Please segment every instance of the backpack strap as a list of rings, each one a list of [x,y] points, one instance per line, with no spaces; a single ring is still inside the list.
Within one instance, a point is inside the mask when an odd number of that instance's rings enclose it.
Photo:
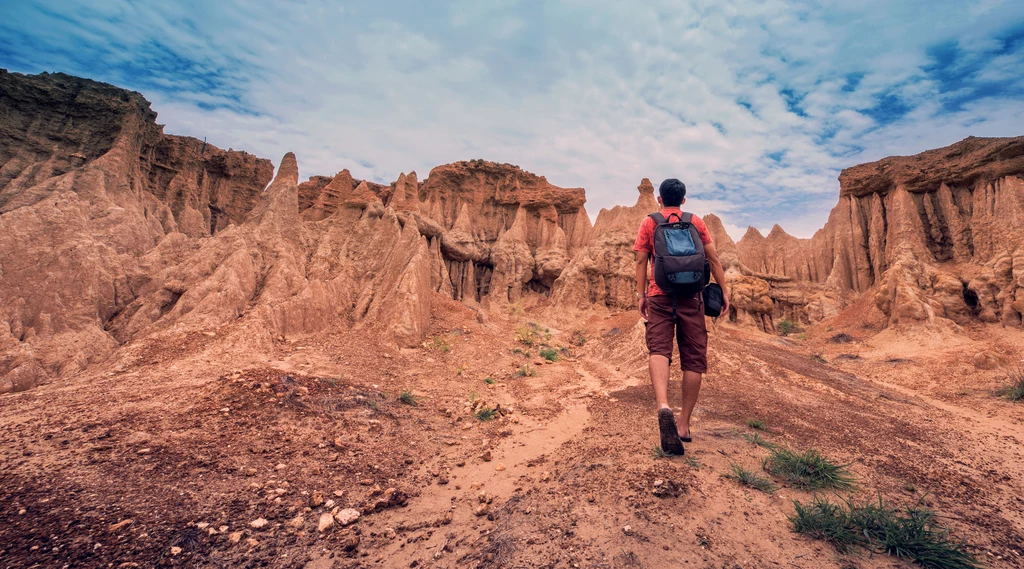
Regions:
[[[690,223],[692,223],[694,215],[694,214],[686,212],[683,212],[683,218],[687,219]]]
[[[667,223],[667,219],[659,212],[652,213],[647,216],[651,218],[659,225]]]

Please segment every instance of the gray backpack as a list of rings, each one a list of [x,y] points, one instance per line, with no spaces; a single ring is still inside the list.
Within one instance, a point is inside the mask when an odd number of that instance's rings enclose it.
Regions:
[[[705,256],[704,247],[699,232],[692,222],[693,214],[684,212],[681,217],[673,212],[667,220],[661,213],[653,213],[649,215],[657,224],[654,230],[654,281],[667,294],[675,296],[691,296],[701,292],[710,280],[710,270]]]

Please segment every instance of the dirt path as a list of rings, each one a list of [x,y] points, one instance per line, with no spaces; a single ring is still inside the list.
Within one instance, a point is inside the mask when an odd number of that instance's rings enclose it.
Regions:
[[[889,375],[873,377],[868,359],[847,369],[813,360],[801,344],[720,326],[712,335],[711,367],[694,422],[694,441],[683,458],[658,458],[652,451],[658,440],[651,392],[632,314],[589,320],[586,348],[569,348],[556,330],[550,344],[565,347],[557,364],[542,363],[536,351],[513,340],[522,318],[466,326],[465,314],[438,321],[432,336],[443,349],[367,350],[359,332],[283,343],[245,365],[225,358],[216,343],[205,349],[186,338],[169,364],[156,346],[129,346],[124,360],[73,381],[2,399],[0,425],[0,567],[106,566],[350,568],[361,567],[728,567],[867,568],[903,566],[886,556],[839,556],[829,545],[791,533],[792,500],[808,501],[812,494],[783,486],[765,495],[725,477],[736,464],[759,473],[767,450],[749,442],[751,418],[764,420],[759,437],[797,449],[815,448],[854,471],[864,500],[879,492],[895,503],[926,500],[994,567],[1023,567],[1024,516],[1021,421],[997,405],[972,407],[911,388]],[[332,508],[356,508],[363,515],[354,525],[318,532],[317,521]],[[478,421],[468,411],[480,400],[513,411],[492,421]],[[398,401],[401,392],[414,394],[415,406]],[[678,370],[669,395],[679,397]]]

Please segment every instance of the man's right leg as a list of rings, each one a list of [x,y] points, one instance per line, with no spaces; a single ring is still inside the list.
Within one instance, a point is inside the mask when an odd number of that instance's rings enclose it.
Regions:
[[[668,403],[669,367],[675,333],[675,321],[671,306],[663,297],[650,297],[648,308],[648,320],[646,324],[646,341],[649,352],[649,369],[658,407],[658,418],[661,446],[665,453],[683,455],[684,449],[677,432],[674,415]]]

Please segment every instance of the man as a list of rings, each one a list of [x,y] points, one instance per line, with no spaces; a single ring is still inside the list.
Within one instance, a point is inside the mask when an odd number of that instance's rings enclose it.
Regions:
[[[649,216],[642,221],[635,244],[637,292],[639,311],[646,321],[646,342],[649,352],[649,371],[659,410],[658,417],[662,448],[668,454],[684,454],[683,442],[691,442],[690,421],[699,393],[703,375],[707,368],[706,358],[707,338],[702,294],[670,294],[657,285],[653,276],[649,279],[648,266],[655,249],[655,230],[660,222]],[[686,187],[679,179],[670,178],[663,181],[659,188],[658,202],[662,207],[660,214],[668,222],[689,222],[698,232],[705,256],[715,280],[723,288],[724,300],[722,314],[726,314],[729,306],[729,297],[723,267],[706,226],[699,216],[682,213],[681,206],[685,203]],[[668,391],[673,335],[677,340],[683,374],[681,415],[676,419],[668,402]]]

